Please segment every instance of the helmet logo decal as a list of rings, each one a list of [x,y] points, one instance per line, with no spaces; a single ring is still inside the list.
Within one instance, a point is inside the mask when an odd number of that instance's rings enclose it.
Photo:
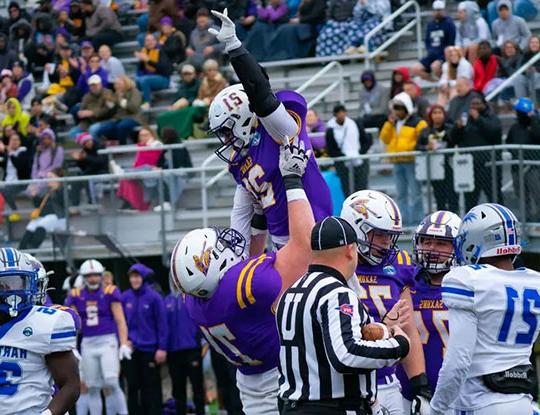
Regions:
[[[193,259],[195,263],[196,268],[202,273],[206,276],[210,263],[210,254],[212,250],[212,246],[206,249],[206,241],[205,241],[202,249],[200,257],[196,255],[193,255]]]
[[[468,212],[463,218],[462,222],[464,223],[468,223],[474,221],[476,218],[477,220],[477,215],[473,212]]]
[[[378,215],[372,210],[368,208],[367,203],[370,201],[367,199],[358,199],[360,200],[355,200],[351,205],[352,208],[361,215],[367,220],[369,217],[369,213],[373,214],[375,217],[380,218],[380,215]]]

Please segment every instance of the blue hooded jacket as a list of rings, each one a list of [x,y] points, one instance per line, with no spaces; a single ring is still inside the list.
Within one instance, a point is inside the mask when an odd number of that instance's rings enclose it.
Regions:
[[[157,350],[167,350],[168,332],[167,315],[163,298],[146,282],[149,277],[155,273],[152,269],[142,264],[135,264],[128,270],[128,275],[134,272],[140,274],[144,281],[143,284],[139,290],[127,289],[122,295],[122,302],[128,328],[128,339],[132,342],[135,349],[144,352],[154,352]]]
[[[201,333],[189,315],[182,295],[176,296],[170,293],[165,299],[169,332],[168,346],[167,351],[174,351],[200,348],[200,337]]]

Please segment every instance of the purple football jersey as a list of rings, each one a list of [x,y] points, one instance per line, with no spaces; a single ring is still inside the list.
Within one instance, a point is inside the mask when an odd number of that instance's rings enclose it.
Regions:
[[[272,306],[281,290],[281,277],[274,267],[275,252],[247,259],[229,269],[220,281],[217,289],[211,298],[207,300],[190,296],[186,296],[186,306],[191,317],[214,349],[224,356],[244,374],[248,375],[262,373],[278,366],[279,358],[279,339]]]
[[[356,270],[356,272],[362,291],[360,298],[362,303],[368,311],[368,314],[372,317],[373,321],[380,322],[387,312],[399,301],[401,292],[407,287],[414,287],[414,278],[416,274],[416,268],[412,263],[409,254],[405,251],[400,251],[396,257],[392,264],[374,266],[366,264],[359,264]],[[379,369],[377,372],[377,378],[379,383],[385,383],[386,377],[392,376],[395,372],[395,366]]]
[[[425,358],[426,372],[433,394],[435,391],[439,371],[442,365],[444,355],[448,339],[449,328],[448,323],[448,311],[442,302],[441,293],[441,287],[431,285],[422,279],[416,283],[415,288],[411,290],[411,294],[413,302],[416,323],[419,331]],[[402,367],[398,367],[397,374],[402,386],[402,395],[407,399],[411,401],[413,397],[408,379]]]
[[[86,288],[80,289],[72,289],[65,302],[65,305],[74,308],[78,313],[82,321],[82,326],[81,333],[82,337],[89,337],[116,333],[117,329],[111,309],[111,303],[117,302],[121,304],[121,294],[119,290],[116,286],[112,285],[95,291],[91,291]]]
[[[279,168],[279,145],[260,123],[251,142],[248,154],[242,163],[230,167],[230,171],[236,182],[248,190],[260,203],[266,216],[268,229],[271,235],[278,236],[285,236],[289,235],[286,194]],[[314,216],[316,221],[332,215],[332,202],[330,192],[326,183],[321,174],[314,156],[312,154],[303,178],[304,188],[312,208]],[[311,145],[305,126],[305,117],[307,110],[306,100],[299,94],[293,91],[280,91],[276,95],[300,127],[299,128],[299,139],[305,143],[306,149],[310,149]]]

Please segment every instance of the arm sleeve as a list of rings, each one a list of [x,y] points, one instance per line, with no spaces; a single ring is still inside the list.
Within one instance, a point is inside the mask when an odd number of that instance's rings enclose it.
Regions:
[[[363,308],[352,290],[343,287],[334,289],[320,300],[317,311],[317,316],[323,336],[324,346],[331,365],[340,373],[352,373],[394,365],[401,358],[407,355],[409,350],[409,345],[406,339],[401,336],[384,340],[372,341],[363,340],[361,330]]]
[[[274,140],[281,142],[284,137],[292,137],[298,134],[300,127],[282,103],[280,103],[276,110],[267,116],[265,117],[261,117],[260,120],[264,127]]]
[[[449,319],[450,331],[448,348],[439,374],[436,391],[431,401],[432,415],[444,415],[449,408],[449,405],[458,397],[460,389],[465,381],[469,368],[471,364],[476,342],[477,334],[477,320],[475,314],[470,310],[449,307]]]
[[[76,340],[77,332],[73,318],[69,313],[58,310],[52,315],[55,316],[55,320],[50,338],[50,342],[49,353],[59,352],[72,350],[76,348]]]
[[[158,348],[161,350],[167,350],[168,342],[169,330],[168,325],[167,314],[164,301],[162,297],[158,294],[156,297],[156,310],[158,337]]]
[[[230,52],[231,63],[239,79],[240,80],[249,99],[251,108],[260,117],[265,117],[273,113],[279,107],[280,102],[272,92],[268,76],[264,70],[257,62],[253,56],[242,46]]]
[[[233,205],[230,218],[230,227],[239,232],[249,241],[251,236],[251,221],[253,214],[253,202],[254,204],[253,196],[244,188],[240,185],[237,185],[233,200]]]

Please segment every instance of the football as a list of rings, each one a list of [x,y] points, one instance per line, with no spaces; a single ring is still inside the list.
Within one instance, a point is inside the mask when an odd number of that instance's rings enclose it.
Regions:
[[[362,335],[362,339],[371,341],[380,340],[389,338],[389,332],[388,327],[384,324],[375,322],[377,323],[371,323],[366,325],[361,328]]]

